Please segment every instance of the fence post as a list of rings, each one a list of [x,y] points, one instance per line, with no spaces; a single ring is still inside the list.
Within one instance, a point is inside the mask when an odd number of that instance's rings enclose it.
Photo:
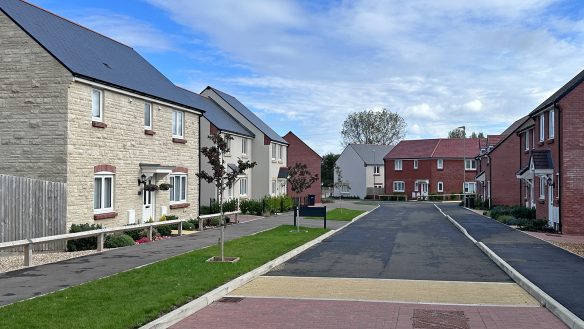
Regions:
[[[98,252],[102,252],[104,247],[104,241],[105,233],[100,233],[97,238],[97,250]]]
[[[153,226],[152,224],[149,226],[148,235],[149,240],[152,240],[153,236]]]
[[[179,221],[178,230],[178,235],[181,236],[182,236],[183,224],[182,220],[180,223]]]
[[[327,229],[327,219],[326,210],[326,206],[324,206],[324,229]]]
[[[29,243],[28,244],[24,246],[24,266],[28,267],[31,266],[32,260],[33,244],[29,239]]]
[[[239,210],[237,210],[237,212],[235,214],[235,223],[239,223],[238,216]]]
[[[198,216],[199,227],[199,231],[203,231],[204,230],[204,226],[203,223],[204,225],[203,221],[204,222],[201,218],[202,217]]]

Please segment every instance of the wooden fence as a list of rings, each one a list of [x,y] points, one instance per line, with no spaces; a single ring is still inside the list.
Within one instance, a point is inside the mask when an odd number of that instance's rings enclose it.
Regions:
[[[66,184],[13,176],[0,175],[0,243],[62,234],[66,233]],[[35,250],[65,250],[65,241],[54,241],[35,245]],[[21,247],[15,250],[22,250]]]

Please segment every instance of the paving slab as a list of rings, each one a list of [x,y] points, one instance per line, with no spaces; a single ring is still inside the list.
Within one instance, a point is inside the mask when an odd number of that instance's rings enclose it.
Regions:
[[[584,259],[565,250],[491,219],[455,205],[439,205],[442,210],[453,218],[461,225],[478,241],[482,242],[525,277],[580,318],[584,320]]]

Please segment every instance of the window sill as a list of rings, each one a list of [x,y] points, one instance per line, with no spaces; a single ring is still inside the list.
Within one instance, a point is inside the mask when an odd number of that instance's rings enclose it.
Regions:
[[[538,145],[542,146],[540,145],[544,145],[544,141],[540,141],[539,140]]]
[[[231,157],[231,153],[227,153],[223,154],[223,156],[227,157]]]
[[[524,153],[527,154],[529,153],[529,150],[524,150]]]
[[[445,170],[442,168],[437,168],[438,172],[439,171]]]
[[[118,213],[116,212],[108,212],[106,213],[94,214],[94,220],[100,220],[113,218],[117,217]]]
[[[274,159],[271,160],[272,163],[276,163],[276,160]]]
[[[172,138],[173,143],[184,144],[188,143],[187,142],[187,140],[182,138]]]
[[[170,204],[169,207],[171,209],[179,209],[186,208],[190,206],[190,203],[178,203],[174,204]]]
[[[394,171],[402,171],[402,169],[394,169]]]
[[[554,138],[549,139],[547,140],[547,144],[551,144],[554,143]]]
[[[149,136],[155,135],[155,132],[154,131],[149,129],[145,129],[144,132],[145,135],[151,135]]]
[[[538,200],[540,204],[544,204],[545,203],[545,199],[541,199],[541,198]]]
[[[92,121],[92,126],[98,128],[107,128],[107,124],[103,123],[105,122],[96,121]]]
[[[380,176],[380,174],[378,173],[374,173],[374,176]]]

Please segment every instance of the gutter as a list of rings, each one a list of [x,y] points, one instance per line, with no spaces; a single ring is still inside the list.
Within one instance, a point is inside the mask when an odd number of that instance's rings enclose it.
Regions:
[[[558,208],[559,206],[558,230],[562,233],[562,215],[561,217],[562,209],[562,194],[561,187],[563,187],[563,184],[559,184],[563,176],[561,172],[562,166],[562,144],[561,140],[562,134],[561,135],[562,130],[561,125],[562,122],[561,117],[562,109],[559,104],[559,101],[555,101],[553,106],[557,109],[558,117],[558,131],[557,135],[558,141],[558,182],[559,186],[558,191]],[[553,199],[553,194],[552,197]]]

